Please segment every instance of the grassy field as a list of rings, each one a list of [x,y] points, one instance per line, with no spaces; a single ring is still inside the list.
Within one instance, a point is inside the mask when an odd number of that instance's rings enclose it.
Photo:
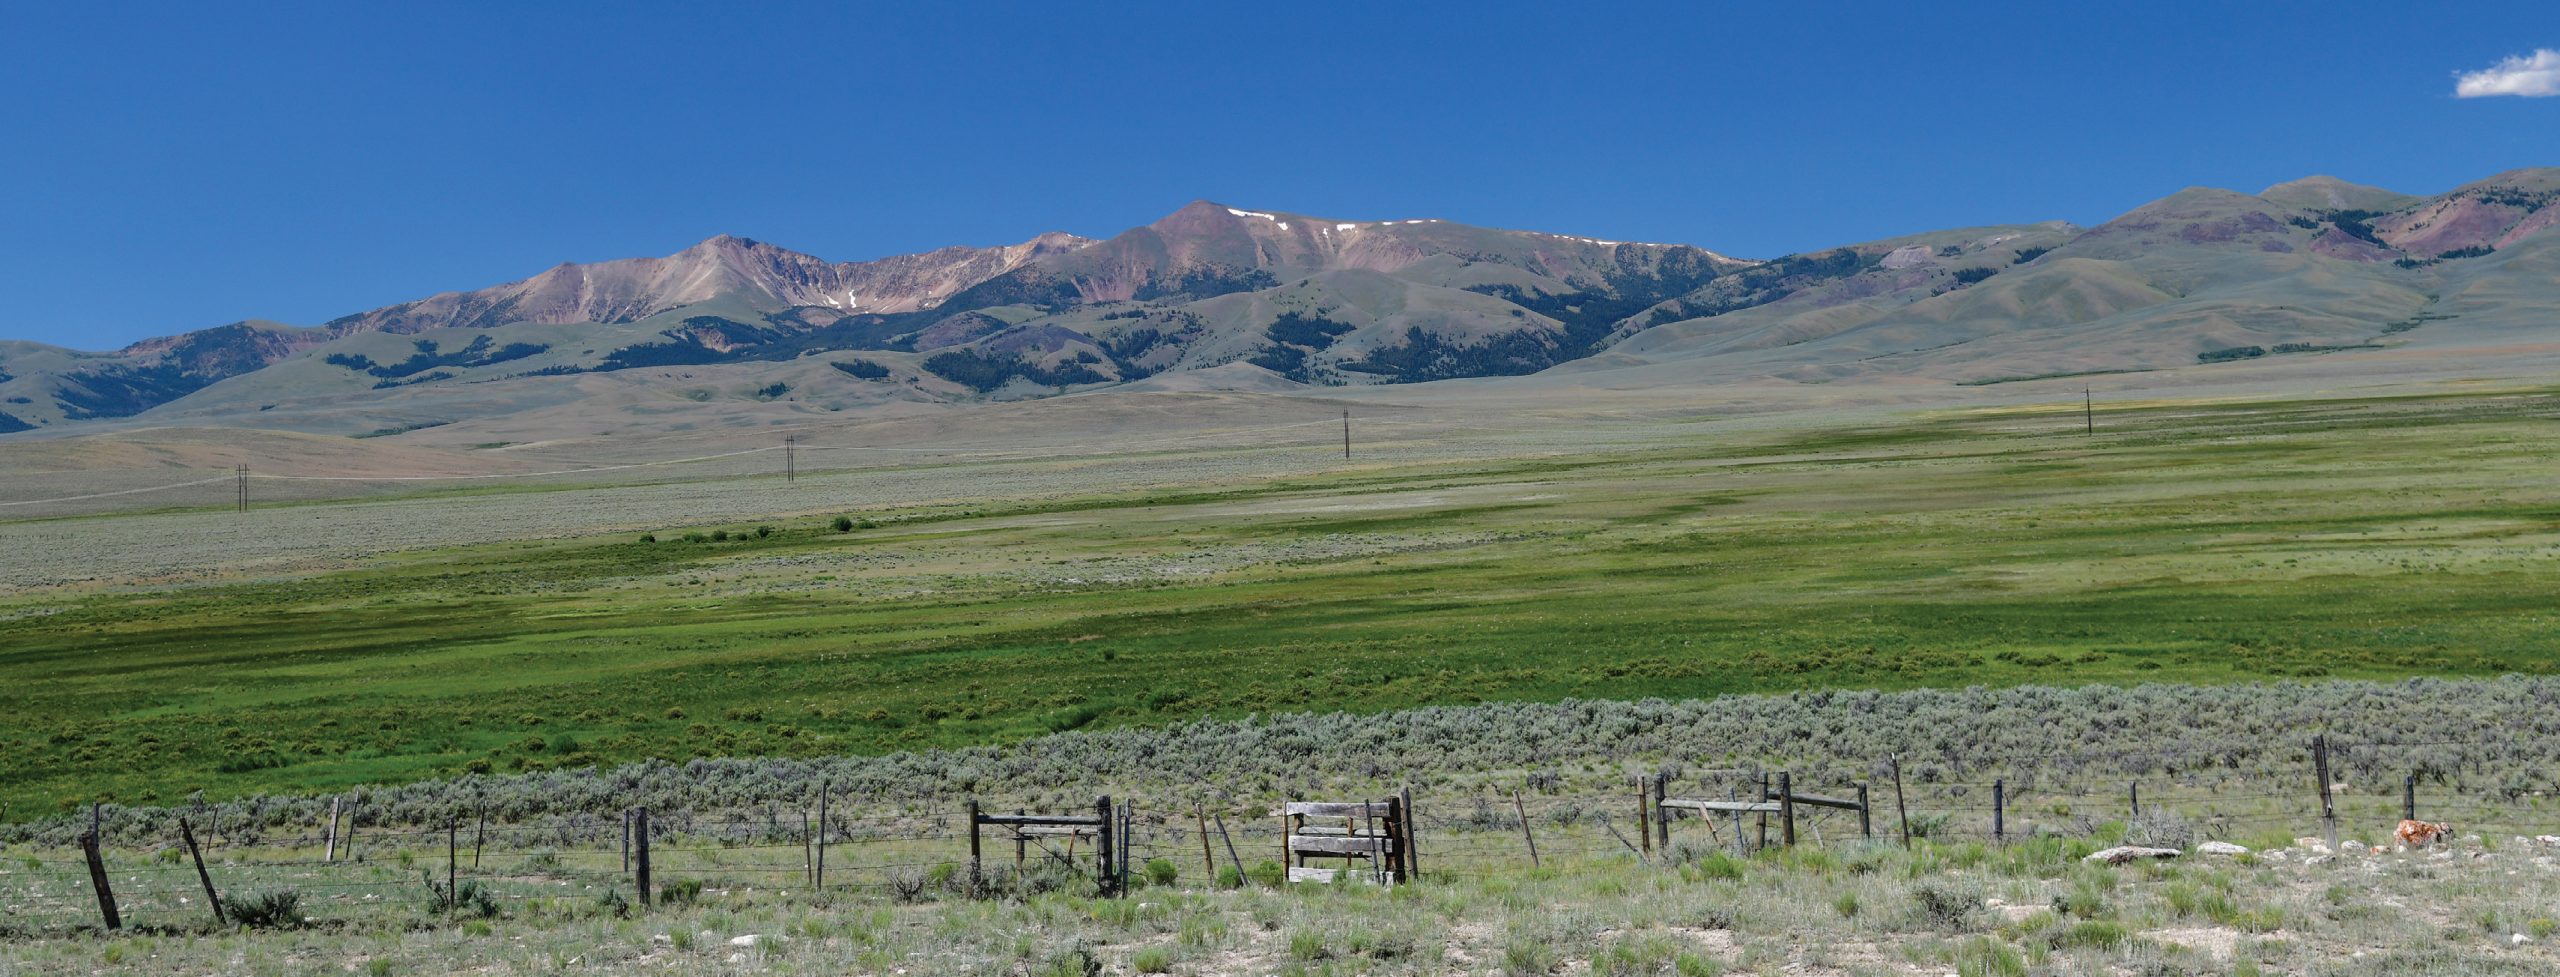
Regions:
[[[865,509],[848,500],[849,532],[811,514],[611,535],[389,552],[350,570],[213,585],[34,591],[0,598],[0,679],[14,691],[0,746],[0,797],[13,821],[104,799],[136,803],[597,763],[646,757],[808,755],[1003,741],[1049,730],[1255,713],[1568,697],[1692,696],[1811,688],[2544,673],[2560,664],[2549,594],[2560,551],[2553,395],[2510,392],[2323,401],[2134,405],[2106,411],[2093,438],[2072,417],[2031,409],[1938,412],[1860,428],[1661,436],[1576,454],[1399,464],[1145,492],[1108,491]]]

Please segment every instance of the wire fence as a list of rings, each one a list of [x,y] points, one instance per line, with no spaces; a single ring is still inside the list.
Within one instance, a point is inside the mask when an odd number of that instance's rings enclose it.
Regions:
[[[25,935],[96,929],[109,923],[96,880],[104,880],[121,927],[191,931],[225,923],[211,901],[272,909],[281,892],[298,921],[391,922],[476,908],[485,913],[629,912],[637,904],[789,894],[890,900],[986,893],[1040,874],[1112,885],[1114,873],[1195,887],[1262,878],[1291,860],[1289,823],[1274,807],[1125,798],[1115,868],[1100,863],[1092,834],[988,830],[973,864],[969,808],[957,799],[876,801],[820,788],[811,802],[719,810],[592,813],[543,824],[490,824],[476,815],[428,825],[370,825],[355,811],[287,837],[256,826],[227,830],[200,811],[162,838],[119,829],[114,819],[164,825],[137,812],[99,813],[81,847],[21,845],[0,851],[0,934]],[[1803,776],[1791,784],[1799,803],[1781,808],[1762,768],[1667,771],[1603,793],[1536,783],[1414,796],[1410,816],[1414,879],[1486,879],[1533,867],[1565,872],[1606,860],[1664,864],[1721,852],[1744,858],[1786,842],[1813,846],[2002,843],[2034,838],[2158,833],[2174,841],[2233,840],[2271,845],[2324,835],[2340,844],[2387,844],[2404,816],[2452,823],[2460,833],[2560,847],[2560,804],[2547,792],[2508,789],[2513,778],[2416,765],[2401,776],[2359,785],[2333,779],[2414,744],[2320,742],[2309,749],[2299,778],[2228,779],[2200,756],[2175,757],[2174,772],[2108,779],[2057,775],[2064,761],[2094,761],[2095,754],[2036,754],[1974,759],[1962,775],[1914,783],[1902,758],[1879,760],[1885,779]],[[1864,808],[1824,806],[1822,796],[1864,798]],[[118,842],[89,858],[90,836]],[[2428,747],[2480,746],[2486,741],[2445,741]]]

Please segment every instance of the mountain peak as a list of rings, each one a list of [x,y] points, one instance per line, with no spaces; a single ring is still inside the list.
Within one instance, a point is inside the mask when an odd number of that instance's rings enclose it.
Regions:
[[[2358,210],[2387,211],[2406,206],[2417,198],[2383,188],[2359,184],[2322,174],[2279,183],[2259,192],[2258,197],[2281,206],[2309,210]]]

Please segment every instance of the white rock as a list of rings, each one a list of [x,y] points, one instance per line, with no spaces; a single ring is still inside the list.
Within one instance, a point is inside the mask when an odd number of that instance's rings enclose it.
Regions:
[[[2521,933],[2512,933],[2510,939],[2511,945],[2522,945],[2531,941],[2529,937]]]
[[[761,940],[761,936],[756,934],[747,934],[732,938],[728,941],[729,945],[741,947],[755,947]]]
[[[2239,855],[2251,853],[2249,848],[2235,844],[2217,841],[2208,841],[2198,845],[2196,849],[2198,853],[2210,855]]]
[[[2181,853],[2175,849],[2142,847],[2138,846],[2119,846],[2093,853],[2084,858],[2084,862],[2120,865],[2140,859],[2164,859],[2178,857]]]

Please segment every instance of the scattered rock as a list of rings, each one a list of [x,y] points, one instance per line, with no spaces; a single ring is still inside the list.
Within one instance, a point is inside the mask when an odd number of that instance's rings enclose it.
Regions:
[[[2215,841],[2207,841],[2196,846],[2196,850],[2199,854],[2232,856],[2249,854],[2251,850],[2247,847],[2225,842]]]
[[[2134,846],[2120,846],[2096,852],[2084,858],[2084,862],[2120,865],[2140,859],[2162,859],[2178,857],[2181,853],[2175,849]]]
[[[729,945],[741,947],[754,947],[762,940],[759,934],[747,934],[732,938],[728,941]]]

